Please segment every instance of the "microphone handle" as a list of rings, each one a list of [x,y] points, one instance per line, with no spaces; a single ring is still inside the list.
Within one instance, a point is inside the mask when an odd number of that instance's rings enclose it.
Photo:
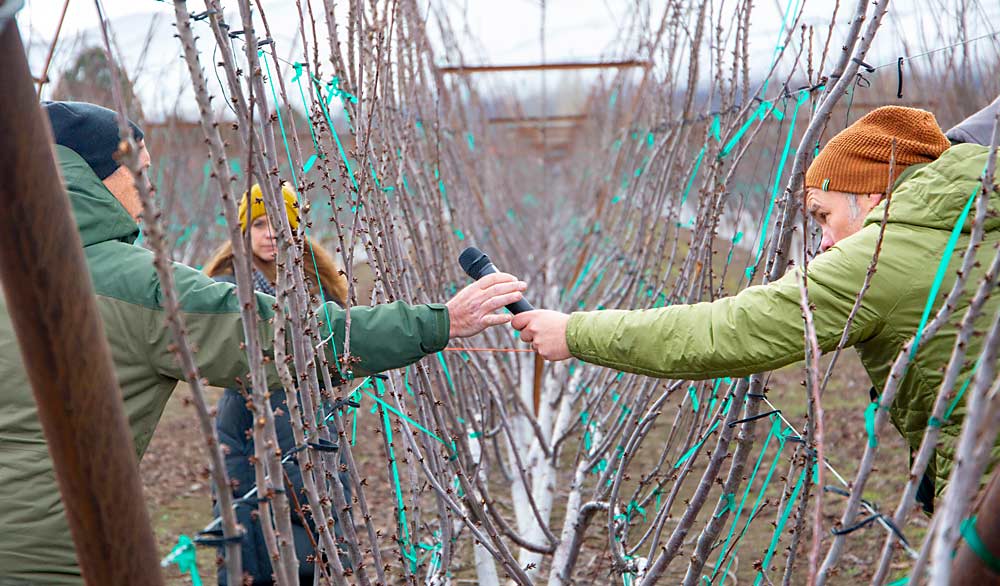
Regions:
[[[534,310],[533,306],[522,298],[521,300],[505,306],[508,311],[515,315],[520,313]],[[494,273],[499,272],[493,263],[489,262],[482,270],[480,273],[479,278]]]
[[[515,315],[520,313],[534,310],[534,307],[529,303],[523,299],[522,299],[514,303],[505,306],[511,313]]]

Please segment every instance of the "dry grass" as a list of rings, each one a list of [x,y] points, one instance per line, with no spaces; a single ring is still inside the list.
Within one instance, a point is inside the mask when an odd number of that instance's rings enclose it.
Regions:
[[[181,533],[192,535],[211,521],[211,490],[203,475],[204,462],[199,431],[191,408],[183,405],[187,390],[182,384],[169,402],[141,466],[146,495],[162,555],[167,555]],[[868,379],[853,351],[847,351],[825,397],[829,460],[847,479],[852,477],[866,441],[863,412],[868,400]],[[358,428],[359,439],[354,451],[370,484],[367,493],[378,524],[387,534],[394,531],[392,495],[379,441],[364,441],[377,433],[375,417],[362,408]],[[760,560],[773,534],[777,497],[787,465],[782,459],[764,499],[770,502],[752,524],[738,550],[733,576],[725,583],[752,584],[754,563]],[[907,450],[901,438],[892,430],[882,438],[878,470],[869,483],[866,497],[890,511],[905,481],[908,462]],[[866,581],[876,560],[884,533],[877,524],[853,534],[834,584],[854,584]],[[793,366],[778,372],[771,378],[769,397],[798,428],[802,425],[805,412],[805,398],[800,385],[801,367]],[[576,584],[604,584],[611,578],[601,519],[590,528]],[[636,471],[644,459],[656,457],[657,441],[665,436],[668,421],[665,416],[632,465]],[[202,549],[199,553],[199,569],[205,583],[214,583],[215,551]],[[843,498],[832,494],[824,498],[824,514],[828,528],[840,515]],[[687,561],[683,555],[671,565],[670,581],[682,575]],[[469,563],[451,569],[456,579],[475,577]],[[167,572],[168,585],[191,584],[172,567]],[[908,533],[918,538],[925,524],[920,517]],[[398,553],[385,552],[389,562],[398,566]],[[758,451],[768,427],[761,424]],[[779,544],[778,555],[784,555],[787,536]],[[763,467],[769,465],[774,448],[765,455]],[[804,556],[795,579],[803,579]],[[554,512],[557,528],[563,511]],[[748,502],[748,510],[759,485],[759,480]],[[779,557],[772,566],[783,568]],[[711,505],[702,514],[711,515]],[[719,554],[713,551],[711,565]],[[214,390],[213,402],[220,391]]]

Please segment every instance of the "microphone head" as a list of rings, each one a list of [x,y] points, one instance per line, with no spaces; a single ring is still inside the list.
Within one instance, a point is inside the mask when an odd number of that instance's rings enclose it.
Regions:
[[[489,257],[476,247],[468,247],[459,255],[459,263],[463,270],[473,279],[478,279],[492,271],[484,271],[491,263]]]

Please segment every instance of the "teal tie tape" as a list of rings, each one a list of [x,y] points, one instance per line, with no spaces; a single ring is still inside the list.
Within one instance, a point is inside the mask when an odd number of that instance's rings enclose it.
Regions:
[[[748,267],[745,272],[748,281],[752,280],[763,253],[764,244],[767,236],[767,231],[777,198],[782,175],[788,156],[794,134],[798,111],[803,103],[809,98],[809,93],[805,91],[799,91],[797,96],[784,146],[773,183],[771,196],[760,231],[760,238],[752,266]]]
[[[875,418],[878,407],[878,402],[874,401],[869,404],[866,409],[864,414],[865,420],[865,427],[868,438],[868,446],[872,448],[877,447],[877,438],[875,430]]]
[[[180,572],[190,574],[192,582],[192,586],[202,586],[202,582],[197,569],[197,556],[195,544],[187,535],[182,534],[178,538],[178,542],[165,559],[165,563],[173,563],[177,565]]]
[[[414,550],[407,520],[404,499],[396,460],[394,456],[392,430],[388,417],[389,410],[383,410],[382,414],[386,437],[386,442],[392,477],[396,499],[398,528],[397,532],[402,556],[410,562],[411,571],[416,572],[418,565],[418,559]],[[381,382],[377,380],[376,385],[378,390],[382,393]]]
[[[719,425],[721,421],[716,420],[703,437],[698,441],[686,452],[682,455],[674,465],[674,469],[677,469],[695,453],[715,430]]]
[[[971,549],[985,566],[995,573],[1000,574],[1000,557],[993,554],[981,539],[976,528],[977,517],[973,516],[964,520],[960,527],[961,534],[969,548]]]
[[[932,286],[928,295],[923,314],[911,347],[910,354],[911,359],[915,356],[932,309],[943,281],[948,271],[949,262],[953,254],[961,232],[980,188],[978,184],[971,194],[953,228],[948,241],[940,259]]]
[[[733,509],[735,497],[734,493],[726,493],[720,497],[720,504],[721,506],[715,515],[715,518],[719,518],[727,512]]]
[[[759,586],[763,580],[763,570],[768,567],[774,554],[780,537],[794,508],[795,502],[806,480],[807,468],[803,468],[799,478],[776,527],[769,546],[766,552],[762,563],[754,582],[754,586]]]
[[[770,416],[772,424],[740,501],[739,506],[736,510],[728,535],[721,549],[709,582],[714,581],[727,554],[734,555],[738,550],[739,540],[736,536],[736,529],[742,517],[745,506],[753,484],[757,477],[765,455],[774,438],[778,443],[778,450],[769,467],[757,496],[752,506],[751,511],[740,535],[745,535],[747,530],[759,511],[766,489],[770,484],[784,448],[786,436],[782,431],[782,423],[778,415],[774,414]],[[727,575],[735,557],[730,557],[722,575]],[[731,549],[729,545],[736,538],[737,542]],[[732,511],[732,501],[728,505]],[[719,515],[723,514],[724,510],[720,510]]]

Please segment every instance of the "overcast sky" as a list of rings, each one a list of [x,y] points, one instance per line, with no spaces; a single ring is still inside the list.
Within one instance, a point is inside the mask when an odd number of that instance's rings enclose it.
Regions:
[[[420,0],[420,6],[430,5],[447,11],[457,32],[469,31],[480,41],[480,45],[491,58],[515,60],[540,57],[540,32],[541,2],[537,0]],[[638,3],[633,0],[546,0],[546,49],[549,60],[571,57],[597,56],[609,45],[622,40],[617,36]],[[890,3],[890,12],[897,18],[911,19],[923,26],[933,25],[959,10],[960,0],[909,0]],[[753,9],[752,36],[760,38],[775,37],[781,22],[781,12],[788,6],[796,6],[800,0],[757,0]],[[28,0],[18,20],[37,29],[42,35],[50,37],[56,27],[63,0]],[[110,20],[134,14],[172,13],[172,5],[159,0],[102,0]],[[1000,30],[1000,7],[995,0],[973,0],[969,18],[970,36]],[[71,0],[63,30],[70,34],[97,26],[98,22],[94,2],[90,0]],[[825,0],[805,0],[804,23],[826,26],[833,4]],[[666,0],[650,0],[649,4],[655,20],[661,12]],[[287,5],[287,0],[265,0],[263,7]],[[845,21],[849,7],[842,1],[840,19]],[[188,3],[191,10],[203,8],[200,2],[193,0]],[[473,43],[465,43],[466,53],[476,53]],[[234,2],[223,1],[227,10],[235,6]],[[906,33],[913,34],[915,30],[907,26]],[[886,27],[894,28],[891,18]]]
[[[632,0],[546,0],[545,5],[545,58],[547,62],[645,57],[636,54],[639,38],[633,26],[638,21],[648,39],[668,0],[654,0],[639,3]],[[176,106],[188,82],[179,59],[180,52],[172,33],[173,5],[156,0],[102,0],[128,71],[142,70],[136,88],[147,111]],[[448,15],[466,62],[519,63],[542,60],[540,34],[542,13],[540,0],[418,0],[419,5]],[[867,60],[873,64],[895,62],[896,57],[926,47],[937,47],[953,41],[956,27],[942,26],[942,22],[958,22],[959,0],[895,0]],[[826,34],[833,4],[827,0],[757,0],[754,5],[750,36],[752,69],[761,75],[768,67],[776,44],[781,39],[782,12],[804,1],[803,23],[816,26],[817,34]],[[40,67],[48,42],[54,32],[64,0],[29,0],[18,17],[23,35],[31,41],[29,56],[33,69]],[[98,21],[93,0],[71,0],[53,70],[58,71],[79,47],[100,42],[96,32]],[[298,61],[297,19],[294,0],[267,0],[263,1],[281,56]],[[972,0],[967,22],[967,38],[1000,31],[1000,3],[996,0]],[[537,76],[483,76],[481,83],[487,87],[496,82],[537,92]],[[847,26],[849,3],[842,0],[833,39],[839,40]],[[970,44],[975,51],[988,51],[997,56],[1000,35]],[[138,47],[151,27],[157,29],[152,49],[144,54]],[[204,7],[199,0],[190,0],[188,10],[197,11]],[[738,0],[716,0],[715,6],[735,6]],[[549,84],[558,84],[561,75],[549,73]],[[235,10],[236,2],[223,0],[228,13]],[[649,6],[649,15],[636,12],[636,5]],[[207,34],[202,34],[201,49],[209,48]],[[436,25],[428,27],[436,40]],[[441,65],[446,59],[439,50]]]

